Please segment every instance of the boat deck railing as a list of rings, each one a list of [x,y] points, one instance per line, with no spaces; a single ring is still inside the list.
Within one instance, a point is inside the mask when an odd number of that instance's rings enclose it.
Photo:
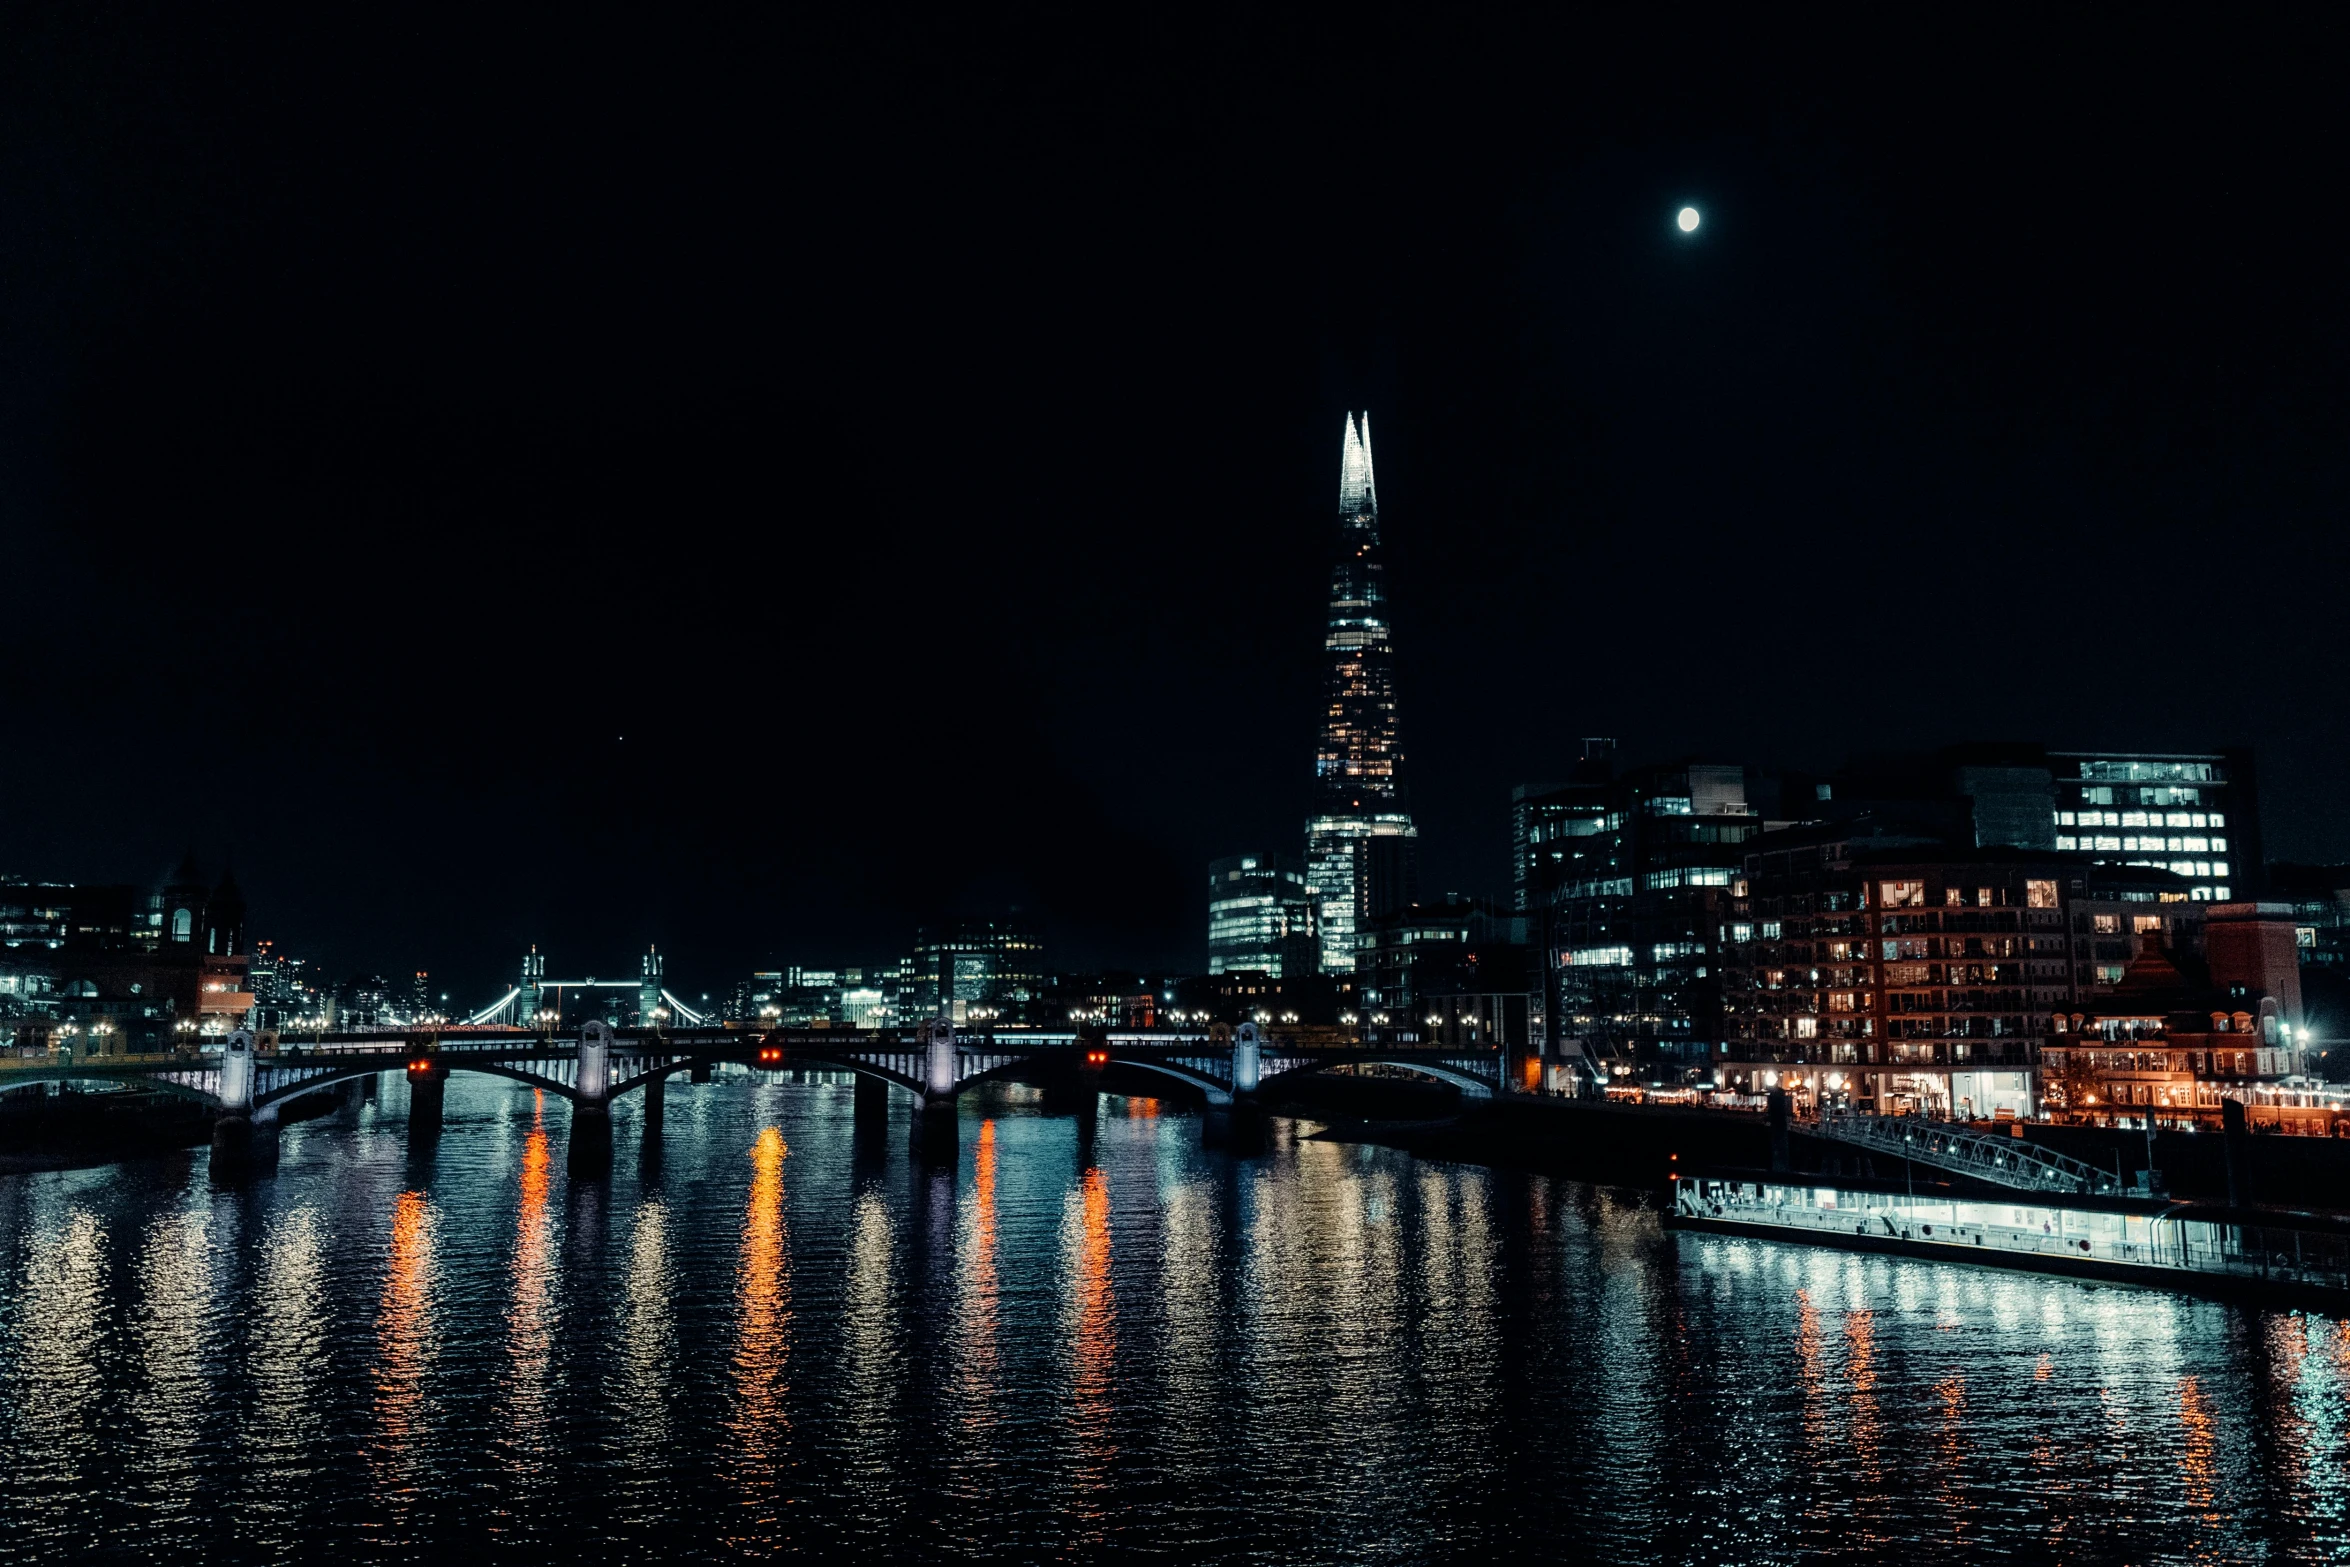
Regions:
[[[2154,1274],[2183,1272],[2218,1278],[2350,1293],[2350,1236],[2161,1214],[2129,1218],[2093,1210],[2046,1209],[2036,1225],[1994,1223],[1960,1216],[1952,1203],[1925,1203],[1881,1193],[1834,1191],[1835,1206],[1821,1206],[1825,1189],[1732,1181],[1692,1180],[1679,1185],[1674,1204],[1679,1215],[1787,1230],[1795,1237],[1836,1243],[1848,1237],[1916,1242],[1960,1253],[1978,1248],[2009,1254],[2144,1267]]]

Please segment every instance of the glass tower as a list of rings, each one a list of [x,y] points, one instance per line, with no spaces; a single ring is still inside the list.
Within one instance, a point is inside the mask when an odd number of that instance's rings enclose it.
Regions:
[[[1216,859],[1209,866],[1209,974],[1259,971],[1273,978],[1296,977],[1315,972],[1320,961],[1314,902],[1302,865],[1290,857],[1272,854],[1254,854]]]
[[[1343,435],[1338,558],[1333,574],[1326,639],[1326,694],[1315,761],[1315,804],[1306,829],[1307,879],[1320,908],[1321,965],[1325,972],[1353,972],[1358,935],[1372,916],[1411,901],[1416,891],[1416,834],[1403,798],[1392,661],[1367,414],[1348,414]]]

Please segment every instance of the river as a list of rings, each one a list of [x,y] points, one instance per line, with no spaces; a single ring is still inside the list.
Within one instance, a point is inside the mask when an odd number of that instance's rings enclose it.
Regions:
[[[1311,1123],[1278,1122],[1263,1153],[1203,1147],[1200,1120],[1154,1100],[1103,1098],[1091,1130],[1017,1087],[967,1095],[956,1167],[917,1166],[902,1127],[859,1141],[848,1084],[738,1075],[670,1090],[657,1159],[646,1158],[634,1096],[616,1109],[612,1175],[576,1184],[565,1175],[566,1106],[515,1086],[457,1074],[437,1154],[410,1161],[402,1088],[287,1130],[273,1175],[216,1188],[205,1155],[0,1179],[0,1560],[424,1561],[489,1552],[520,1560],[692,1560],[774,1555],[974,1560],[1795,1562],[2327,1560],[2350,1553],[2350,1323],[1933,1263],[1661,1232],[1653,1209],[1628,1193],[1309,1137]]]

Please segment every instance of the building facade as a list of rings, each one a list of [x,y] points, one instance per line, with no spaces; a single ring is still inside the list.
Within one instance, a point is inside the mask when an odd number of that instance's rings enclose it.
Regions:
[[[2186,881],[2192,901],[2225,903],[2259,893],[2263,871],[2255,768],[2249,750],[2212,753],[2049,753],[2056,851],[2076,861],[2093,865],[2166,869]]]
[[[1758,842],[1726,910],[1725,1033],[1716,1074],[1728,1087],[1751,1094],[1786,1088],[1801,1105],[1968,1117],[2034,1114],[2038,1043],[2075,1000],[2069,896],[2080,884],[2055,856],[2015,850],[1884,844],[1882,836],[1845,836],[1834,828],[1775,833]]]
[[[2309,1069],[2309,1036],[2304,1022],[2293,907],[2288,903],[2205,903],[2200,955],[2170,948],[2158,933],[2147,931],[2118,984],[2053,1019],[2042,1049],[2044,1095],[2052,1115],[2068,1121],[2219,1126],[2225,1097],[2251,1104],[2303,1080]]]
[[[1315,804],[1306,826],[1305,871],[1318,911],[1320,968],[1334,974],[1353,971],[1358,937],[1373,916],[1417,898],[1417,834],[1406,806],[1376,491],[1366,414],[1348,416],[1343,437],[1338,560],[1333,572],[1325,644],[1325,696],[1315,760]]]
[[[901,1020],[918,1021],[945,1014],[959,1025],[1031,1022],[1047,991],[1041,939],[1031,930],[1012,922],[969,918],[920,931],[914,951],[901,970],[898,1012]]]
[[[1685,760],[1614,775],[1607,757],[1588,757],[1573,783],[1520,791],[1512,816],[1523,824],[1519,854],[1530,936],[1545,950],[1544,1012],[1555,1051],[1644,1076],[1676,1077],[1709,1069],[1722,1038],[1721,947],[1732,890],[1762,819],[1748,802],[1744,768],[1734,764]]]
[[[1227,857],[1210,862],[1208,881],[1208,973],[1249,970],[1281,977],[1316,973],[1321,962],[1315,898],[1302,861],[1286,856],[1262,853]]]

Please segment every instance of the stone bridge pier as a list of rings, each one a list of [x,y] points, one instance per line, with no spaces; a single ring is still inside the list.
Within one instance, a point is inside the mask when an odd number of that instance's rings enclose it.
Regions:
[[[425,1152],[436,1146],[442,1132],[448,1069],[432,1059],[430,1051],[416,1051],[411,1053],[406,1069],[409,1103],[408,1134],[411,1152]]]
[[[573,1177],[608,1174],[612,1164],[613,1151],[610,1109],[612,1029],[599,1020],[588,1022],[582,1029],[578,1048],[575,1095],[572,1104],[571,1129],[567,1153],[568,1168]]]
[[[921,1158],[943,1162],[955,1160],[960,1147],[957,1120],[957,1050],[952,1020],[942,1015],[922,1024],[917,1034],[923,1077],[912,1120],[911,1136],[914,1149]]]
[[[217,1173],[232,1174],[249,1170],[257,1161],[256,1098],[258,1067],[255,1039],[251,1031],[240,1029],[231,1034],[224,1045],[218,1081],[219,1111],[211,1128],[212,1167]],[[269,1131],[274,1132],[277,1120],[273,1110],[264,1118]]]

